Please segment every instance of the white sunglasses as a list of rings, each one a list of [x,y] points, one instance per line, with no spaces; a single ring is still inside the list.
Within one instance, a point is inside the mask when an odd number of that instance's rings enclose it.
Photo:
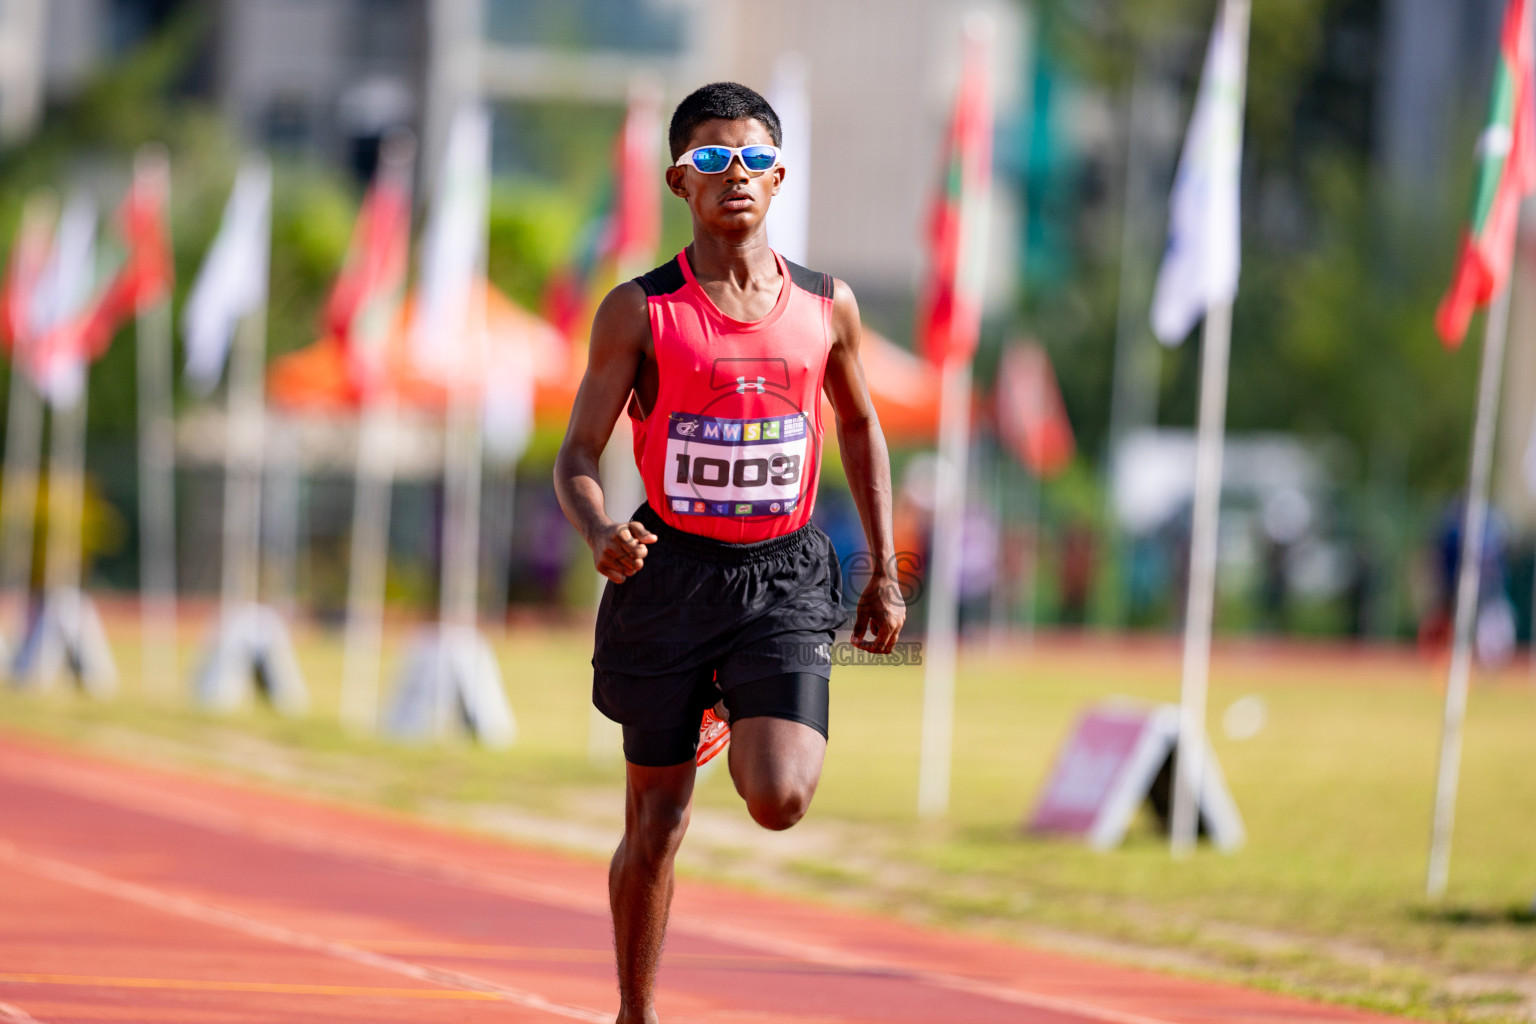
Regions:
[[[702,173],[717,174],[726,171],[734,160],[739,157],[744,168],[750,173],[761,173],[771,169],[781,161],[781,153],[778,147],[771,145],[754,144],[741,147],[732,147],[713,145],[697,147],[682,154],[673,166],[691,165]]]

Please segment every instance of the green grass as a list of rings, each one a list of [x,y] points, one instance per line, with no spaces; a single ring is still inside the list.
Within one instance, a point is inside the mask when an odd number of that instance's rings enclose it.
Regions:
[[[1523,666],[1476,682],[1469,711],[1449,898],[1432,905],[1422,895],[1442,702],[1443,665],[1392,652],[1366,655],[1280,647],[1229,648],[1214,659],[1210,705],[1213,743],[1248,829],[1248,846],[1231,856],[1206,850],[1176,861],[1145,816],[1120,849],[1105,853],[1024,836],[1019,827],[1075,717],[1095,701],[1114,695],[1172,702],[1178,692],[1178,652],[1166,643],[1119,644],[1084,639],[963,657],[958,687],[952,810],[944,822],[920,822],[915,814],[922,668],[840,668],[834,677],[832,743],[813,811],[800,833],[823,839],[815,847],[793,848],[793,833],[747,839],[750,849],[782,850],[775,872],[763,872],[735,846],[690,868],[910,917],[1432,1019],[1530,1021],[1536,1001],[1536,758],[1536,693]],[[222,718],[205,717],[169,694],[144,692],[131,622],[112,628],[125,679],[121,697],[97,704],[66,690],[41,696],[0,691],[0,722],[118,754],[248,774],[357,801],[437,814],[444,806],[511,806],[543,816],[580,816],[593,805],[618,813],[622,766],[588,761],[589,638],[581,629],[523,628],[496,644],[521,732],[517,746],[498,754],[461,741],[411,747],[349,736],[334,725],[341,648],[334,634],[302,630],[298,641],[315,702],[310,718],[288,722],[259,707]],[[1240,743],[1222,735],[1221,714],[1234,699],[1252,693],[1268,703],[1268,726]],[[697,803],[726,821],[746,820],[725,772],[701,778]],[[393,630],[386,679],[409,630]]]

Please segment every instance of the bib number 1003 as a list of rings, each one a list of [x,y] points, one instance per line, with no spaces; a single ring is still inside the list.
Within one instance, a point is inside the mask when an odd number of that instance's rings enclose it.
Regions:
[[[765,458],[738,458],[731,460],[706,456],[692,456],[678,451],[675,455],[675,480],[677,484],[717,488],[729,486],[740,489],[748,489],[771,486],[792,486],[799,482],[802,457],[796,454],[777,453]]]

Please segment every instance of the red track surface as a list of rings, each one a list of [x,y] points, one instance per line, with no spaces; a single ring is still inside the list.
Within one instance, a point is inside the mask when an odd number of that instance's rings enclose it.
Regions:
[[[415,823],[236,786],[91,759],[0,736],[0,1022],[390,1022],[611,1021],[616,1007],[604,865],[432,829]],[[667,1024],[799,1022],[1102,1024],[1317,1021],[1366,1023],[1386,1019],[1269,995],[1076,960],[995,942],[936,933],[882,919],[686,881],[678,887],[658,1006]]]

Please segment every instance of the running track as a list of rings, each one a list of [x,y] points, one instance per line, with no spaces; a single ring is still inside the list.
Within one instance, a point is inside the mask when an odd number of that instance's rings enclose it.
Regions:
[[[0,734],[0,1022],[54,1024],[82,1022],[508,1022],[611,1021],[616,1007],[603,865],[263,791],[93,759]],[[1119,968],[684,880],[678,887],[658,1006],[667,1024],[820,1024],[834,1022],[896,1024],[1182,1024],[1315,1021],[1366,1024],[1386,1018],[1228,987]]]

